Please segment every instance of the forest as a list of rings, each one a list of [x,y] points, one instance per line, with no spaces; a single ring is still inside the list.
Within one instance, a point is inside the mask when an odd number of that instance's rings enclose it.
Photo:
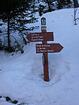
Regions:
[[[34,14],[37,12],[39,13],[39,16],[41,16],[45,13],[57,10],[57,9],[68,8],[77,7],[78,5],[78,1],[76,0],[73,1],[69,0],[1,0],[0,3],[0,50],[4,50],[10,52],[17,51],[15,50],[20,50],[22,54],[24,52],[23,49],[24,44],[27,44],[28,42],[26,37],[28,33],[28,32],[32,31],[35,27],[32,27],[28,28],[26,24],[31,23],[36,23],[34,22],[38,21],[37,16],[36,18]],[[17,34],[15,37],[16,32]],[[3,27],[5,28],[2,28]]]

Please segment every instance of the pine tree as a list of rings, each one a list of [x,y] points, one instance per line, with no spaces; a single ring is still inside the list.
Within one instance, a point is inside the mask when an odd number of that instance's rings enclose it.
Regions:
[[[0,3],[0,18],[6,21],[7,21],[7,25],[8,29],[7,27],[8,41],[8,47],[7,47],[9,51],[11,50],[10,37],[10,21],[11,19],[16,17],[16,16],[21,14],[21,12],[22,14],[24,10],[25,10],[27,2],[26,0],[1,0]]]
[[[79,7],[78,0],[73,0],[74,2],[74,8],[75,8]]]

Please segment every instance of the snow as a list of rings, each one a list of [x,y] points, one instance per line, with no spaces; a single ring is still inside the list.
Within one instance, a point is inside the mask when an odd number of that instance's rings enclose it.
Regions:
[[[42,54],[36,54],[35,44],[39,42],[32,42],[28,44],[24,47],[24,53],[22,54],[19,53],[9,54],[5,52],[0,52],[0,96],[2,96],[2,98],[0,98],[0,105],[13,105],[15,104],[6,101],[4,97],[7,96],[8,96],[13,100],[18,100],[18,104],[15,105],[79,105],[79,80],[79,70],[78,72],[79,66],[79,58],[78,60],[79,54],[78,43],[79,41],[79,22],[77,22],[78,24],[76,25],[74,25],[74,19],[73,14],[74,10],[72,9],[62,9],[64,10],[59,10],[44,14],[42,17],[46,17],[47,27],[47,31],[50,32],[54,32],[54,41],[51,43],[60,43],[64,47],[62,51],[58,53],[54,53],[49,54],[49,66],[50,80],[49,82],[45,82],[43,79],[43,71],[42,58]],[[39,23],[40,28],[33,31],[41,31],[40,21],[41,17],[39,17],[39,22],[38,20],[37,26]]]

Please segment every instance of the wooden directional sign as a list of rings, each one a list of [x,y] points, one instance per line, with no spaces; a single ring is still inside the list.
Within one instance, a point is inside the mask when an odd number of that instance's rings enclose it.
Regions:
[[[36,44],[36,53],[53,53],[60,52],[63,48],[64,47],[60,44],[58,43],[54,43],[52,44]]]
[[[53,41],[54,39],[53,32],[40,32],[38,33],[31,33],[27,35],[27,39],[31,42],[42,41]]]

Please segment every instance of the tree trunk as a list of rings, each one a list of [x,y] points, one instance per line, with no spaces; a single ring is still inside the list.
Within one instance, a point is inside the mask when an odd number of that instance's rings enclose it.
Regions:
[[[70,4],[71,2],[71,0],[67,0],[67,3]]]
[[[47,0],[48,6],[48,11],[51,12],[51,5],[50,0]]]
[[[8,49],[12,48],[11,47],[10,42],[10,14],[8,14],[8,20],[7,27],[8,25],[7,29],[8,39]]]
[[[74,8],[77,8],[79,5],[78,4],[78,0],[73,0],[74,2]]]

